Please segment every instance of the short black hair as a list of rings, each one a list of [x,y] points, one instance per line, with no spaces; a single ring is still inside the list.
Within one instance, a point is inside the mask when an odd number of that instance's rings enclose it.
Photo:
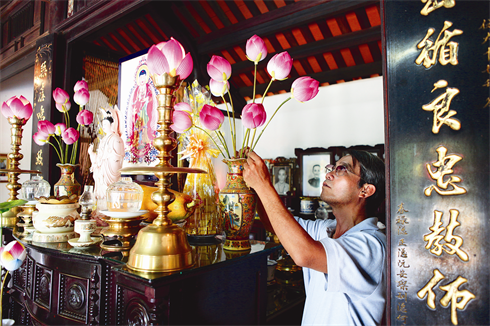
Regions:
[[[350,150],[347,153],[353,157],[353,163],[359,163],[360,167],[360,175],[359,188],[365,183],[374,185],[376,189],[375,193],[366,199],[366,213],[370,216],[377,216],[381,220],[382,216],[379,216],[378,212],[380,211],[384,212],[384,208],[379,209],[381,204],[384,203],[385,197],[385,165],[382,159],[377,156],[366,151]]]

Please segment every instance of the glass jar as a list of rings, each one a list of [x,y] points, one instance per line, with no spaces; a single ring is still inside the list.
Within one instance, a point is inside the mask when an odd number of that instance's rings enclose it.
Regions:
[[[107,208],[109,211],[130,212],[138,212],[141,208],[143,197],[143,190],[141,186],[134,182],[133,182],[131,177],[121,177],[120,180],[110,185],[107,190]]]
[[[29,202],[35,202],[36,198],[43,197],[49,197],[51,188],[50,184],[45,180],[44,180],[42,176],[34,175],[31,179],[24,182],[21,189],[20,198],[28,201]]]

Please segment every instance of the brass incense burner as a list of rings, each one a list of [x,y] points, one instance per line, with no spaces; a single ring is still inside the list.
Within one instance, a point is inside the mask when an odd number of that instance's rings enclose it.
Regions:
[[[175,99],[174,93],[180,83],[178,77],[172,77],[166,73],[162,75],[151,75],[154,84],[159,92],[157,96],[158,106],[158,122],[157,136],[152,143],[157,150],[159,162],[155,167],[144,167],[126,168],[121,170],[122,174],[132,174],[155,175],[159,180],[156,184],[159,189],[152,194],[152,201],[159,206],[153,211],[158,214],[152,223],[139,231],[136,242],[130,251],[127,263],[127,267],[135,271],[153,273],[178,271],[194,265],[192,249],[188,242],[187,237],[183,229],[173,223],[168,217],[170,211],[168,207],[174,198],[174,194],[169,191],[171,184],[171,176],[175,173],[207,173],[203,170],[178,167],[173,167],[170,162],[172,156],[171,151],[177,147],[177,141],[172,136],[173,132],[170,127],[172,123],[173,108]]]

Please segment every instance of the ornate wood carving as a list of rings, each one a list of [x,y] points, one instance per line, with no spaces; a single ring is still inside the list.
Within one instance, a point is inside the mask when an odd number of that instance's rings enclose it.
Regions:
[[[40,265],[36,265],[35,279],[34,297],[34,302],[40,306],[46,309],[51,310],[52,281],[53,271],[44,267]]]
[[[90,280],[90,297],[89,320],[89,325],[95,325],[99,324],[99,310],[100,294],[98,290],[99,286],[100,276],[99,278],[98,266],[94,265],[92,268]]]
[[[116,285],[116,296],[117,300],[116,305],[116,324],[119,325],[123,324],[124,308],[125,308],[124,299],[124,290],[120,285]]]
[[[139,298],[134,300],[130,301],[126,309],[126,313],[125,324],[133,326],[145,326],[150,324],[150,317],[146,306]],[[153,320],[153,322],[157,323],[157,320]]]

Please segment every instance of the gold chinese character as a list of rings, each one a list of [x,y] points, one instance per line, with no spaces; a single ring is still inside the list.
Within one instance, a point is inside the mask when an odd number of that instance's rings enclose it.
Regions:
[[[467,282],[467,279],[460,276],[456,280],[444,286],[438,287],[447,293],[444,296],[440,301],[440,302],[443,307],[447,307],[451,302],[451,321],[454,325],[458,325],[457,312],[456,310],[463,310],[469,302],[469,301],[477,297],[467,290],[458,290],[459,286]]]
[[[461,225],[458,221],[459,211],[454,209],[450,209],[450,221],[446,228],[442,227],[442,218],[443,212],[435,210],[434,213],[434,224],[428,229],[433,232],[424,236],[424,241],[427,241],[425,248],[435,255],[440,256],[443,250],[451,255],[455,254],[464,261],[468,261],[469,259],[467,253],[460,248],[463,243],[463,239],[460,237],[453,234],[455,228]],[[446,231],[445,237],[439,234],[445,230]],[[442,239],[446,243],[441,244]],[[435,248],[430,249],[433,245]]]
[[[490,61],[490,47],[488,47],[488,49],[486,53],[483,55],[487,55],[487,61]]]
[[[409,257],[407,255],[406,248],[398,248],[398,257],[405,258]]]
[[[488,65],[487,66],[486,70],[483,70],[482,73],[485,73],[490,74],[490,64]]]
[[[410,212],[404,208],[404,203],[400,203],[402,204],[398,205],[397,212],[397,214],[402,214],[408,212]]]
[[[398,260],[397,265],[398,263],[398,267],[403,268],[410,268],[410,265],[406,266],[405,261],[406,260]]]
[[[485,44],[490,38],[490,32],[487,32],[486,38],[485,36],[483,43],[482,41],[482,44]]]
[[[399,300],[404,300],[406,303],[407,299],[407,292],[398,292],[396,296],[396,298],[401,299]]]
[[[37,102],[43,102],[45,100],[44,87],[44,82],[41,82],[40,89],[39,87],[38,93],[38,97]]]
[[[462,127],[460,121],[452,117],[458,113],[450,108],[451,102],[454,96],[458,94],[459,90],[455,88],[448,87],[445,92],[440,95],[431,102],[422,106],[422,109],[426,111],[433,111],[433,120],[432,133],[437,134],[443,124],[448,125],[451,129],[458,130]],[[434,84],[434,88],[431,93],[435,90],[439,88],[447,87],[448,85],[447,80],[440,80]]]
[[[425,16],[426,16],[433,11],[443,6],[446,8],[451,8],[455,6],[455,0],[421,0],[423,4],[424,3],[427,3],[421,11],[421,14]]]
[[[459,161],[463,158],[460,156],[455,154],[447,155],[446,157],[447,150],[444,146],[440,146],[437,150],[438,156],[438,161],[431,163],[437,169],[433,172],[429,163],[426,167],[429,174],[432,179],[437,181],[437,186],[432,185],[428,187],[424,190],[424,194],[429,197],[434,189],[438,194],[443,195],[457,195],[466,193],[466,189],[455,184],[461,181],[461,178],[457,176],[450,176],[448,180],[444,182],[444,177],[449,174],[453,173],[452,167]],[[448,190],[448,186],[450,186],[453,188]]]
[[[397,306],[397,311],[401,312],[402,313],[407,313],[407,310],[405,306],[405,303],[401,302],[403,303],[399,303]]]
[[[397,216],[396,219],[396,224],[403,225],[409,224],[408,220],[407,220],[406,216]]]
[[[488,80],[485,82],[486,83],[481,86],[485,87],[490,87],[490,79],[486,79]]]
[[[489,29],[490,29],[490,18],[489,20],[483,19],[482,25],[477,29],[484,29],[482,30]]]
[[[398,315],[396,318],[397,320],[402,321],[403,324],[401,325],[405,325],[406,321],[407,317],[408,319],[407,315]]]
[[[406,230],[404,225],[398,227],[398,232],[397,230],[398,235],[406,235],[408,234]]]
[[[434,292],[433,289],[445,276],[437,269],[436,268],[433,272],[433,276],[429,282],[419,291],[417,292],[417,296],[421,299],[423,299],[427,294],[427,303],[430,308],[434,310],[435,310],[435,299],[436,297]]]
[[[43,78],[46,77],[47,74],[46,61],[45,61],[41,64],[40,69],[39,78]]]
[[[435,42],[429,40],[435,30],[432,27],[428,30],[426,35],[420,43],[416,47],[423,50],[414,62],[418,65],[423,64],[424,67],[429,68],[436,64],[438,54],[439,52],[439,64],[444,65],[450,63],[457,66],[458,62],[457,54],[458,52],[458,43],[454,42],[447,42],[454,36],[460,35],[464,32],[456,28],[452,33],[446,30],[453,25],[451,22],[445,20],[444,25]],[[444,32],[444,38],[440,38]]]
[[[397,283],[397,287],[401,288],[399,289],[403,291],[408,291],[408,287],[407,283],[409,283],[405,280],[399,280]]]
[[[36,115],[39,121],[45,120],[44,111],[43,105],[41,105],[40,112],[39,111]]]
[[[398,246],[407,246],[405,242],[405,239],[403,238],[399,240],[399,242]]]
[[[486,103],[484,107],[483,108],[489,107],[490,105],[490,97],[488,97],[486,101]]]
[[[39,165],[42,166],[43,164],[42,149],[41,149],[37,152],[35,165]]]
[[[407,278],[407,274],[408,275],[405,270],[401,269],[399,274],[396,274],[401,278]]]

